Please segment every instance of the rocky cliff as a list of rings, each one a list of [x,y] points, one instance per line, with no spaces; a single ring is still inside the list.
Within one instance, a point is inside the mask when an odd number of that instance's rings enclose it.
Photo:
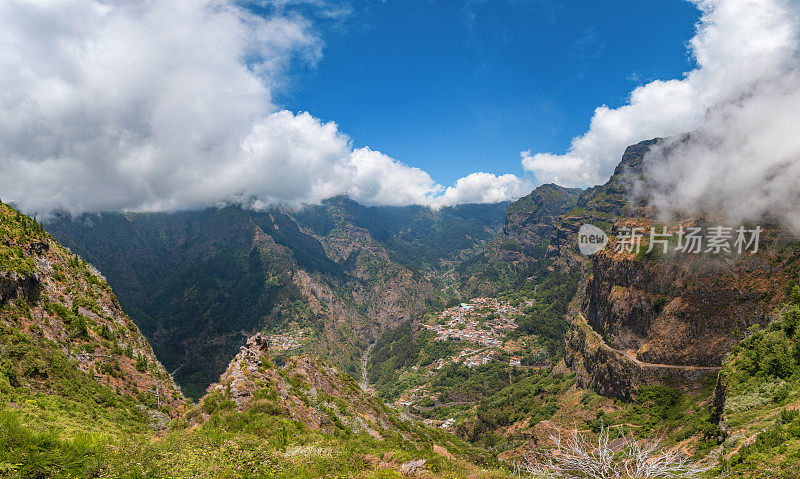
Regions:
[[[549,266],[551,260],[544,257],[554,241],[558,241],[558,226],[563,214],[575,209],[581,189],[567,188],[552,184],[545,184],[534,189],[530,194],[511,203],[506,210],[505,222],[502,230],[493,241],[487,243],[478,251],[459,258],[454,269],[461,287],[463,297],[492,296],[510,289],[518,288],[528,280],[534,277],[538,271]]]
[[[534,189],[530,194],[511,203],[507,209],[503,233],[507,237],[514,240],[519,244],[525,247],[531,247],[549,240],[555,232],[555,223],[560,216],[574,208],[577,204],[579,196],[582,190],[575,188],[566,188],[553,184],[545,184]]]
[[[707,380],[704,376],[713,376],[727,354],[750,326],[769,322],[776,307],[784,297],[783,286],[795,273],[794,259],[800,246],[796,238],[774,225],[764,224],[758,254],[662,254],[657,250],[646,255],[650,228],[667,227],[672,234],[680,228],[705,227],[726,221],[709,215],[676,218],[666,223],[660,222],[658,213],[648,206],[646,191],[634,185],[646,184],[643,166],[647,152],[661,140],[653,139],[628,147],[608,183],[585,190],[579,195],[574,208],[555,219],[548,241],[547,257],[553,260],[555,269],[578,269],[584,271],[582,285],[574,302],[573,316],[586,319],[582,324],[576,318],[567,339],[567,363],[577,371],[579,385],[590,387],[609,395],[628,397],[641,385],[659,383],[683,387],[695,387]],[[611,239],[609,246],[589,259],[578,253],[577,232],[581,225],[589,223],[604,229]],[[615,252],[617,237],[622,229],[634,227],[646,232],[641,252]]]

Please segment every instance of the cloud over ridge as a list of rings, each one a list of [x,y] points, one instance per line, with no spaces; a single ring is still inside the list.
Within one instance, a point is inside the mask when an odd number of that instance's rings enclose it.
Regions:
[[[472,201],[505,201],[526,193],[531,184],[512,175],[497,176],[483,173],[445,189],[425,173],[369,148],[354,149],[350,140],[334,122],[320,120],[307,113],[282,110],[271,102],[274,92],[282,88],[293,63],[315,64],[322,56],[323,43],[311,20],[286,8],[292,2],[281,2],[281,12],[270,16],[257,15],[233,0],[121,0],[109,2],[86,0],[55,0],[51,2],[8,0],[0,3],[0,148],[0,194],[32,214],[62,209],[74,212],[109,210],[162,211],[202,207],[233,200],[261,206],[310,204],[341,193],[366,204],[423,204],[439,206]]]
[[[556,182],[568,186],[587,186],[602,183],[609,177],[626,147],[639,141],[656,137],[668,137],[696,130],[704,130],[706,136],[716,129],[716,141],[726,145],[733,133],[750,136],[745,118],[739,118],[738,127],[727,136],[720,124],[723,118],[748,114],[747,104],[778,90],[788,93],[797,91],[798,45],[800,3],[796,0],[693,0],[702,13],[696,32],[689,45],[689,52],[696,62],[696,67],[679,79],[654,81],[632,90],[628,103],[614,110],[604,105],[596,108],[588,131],[573,140],[566,154],[521,152],[523,168],[532,173],[538,183]],[[686,180],[693,175],[691,167],[701,158],[707,158],[710,153],[695,155],[687,149],[673,151],[673,158],[679,153],[684,158],[685,172],[672,171],[678,176],[668,177],[663,169],[659,173],[661,182],[668,182],[675,178]],[[800,116],[795,103],[788,98],[784,105],[772,104],[781,111]],[[738,168],[741,162],[717,161],[716,167]],[[665,185],[661,189],[659,201],[663,204],[670,201],[665,192],[670,189]],[[683,194],[683,207],[691,201],[690,196],[699,201],[699,196]],[[718,157],[726,154],[725,148],[719,148]],[[711,166],[703,161],[699,171]],[[789,120],[781,129],[797,123]],[[749,161],[756,161],[759,156],[751,156]],[[760,156],[770,155],[765,149]]]

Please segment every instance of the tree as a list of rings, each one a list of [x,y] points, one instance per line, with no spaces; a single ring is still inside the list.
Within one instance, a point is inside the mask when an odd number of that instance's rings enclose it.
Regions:
[[[595,443],[589,440],[576,429],[565,435],[560,431],[549,436],[555,448],[547,452],[533,455],[527,453],[521,462],[516,465],[517,473],[526,473],[535,478],[594,479],[675,478],[675,479],[694,478],[711,469],[715,460],[694,463],[679,450],[663,448],[661,439],[636,439],[632,435],[624,436],[622,444],[613,448],[609,428],[603,427]]]

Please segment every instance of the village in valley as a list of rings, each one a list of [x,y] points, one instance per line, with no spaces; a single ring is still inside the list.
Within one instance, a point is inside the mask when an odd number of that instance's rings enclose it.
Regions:
[[[478,297],[469,302],[446,309],[440,313],[436,324],[423,324],[422,326],[437,333],[437,340],[444,341],[451,339],[473,342],[486,347],[497,347],[502,346],[503,340],[507,332],[517,328],[516,317],[521,314],[524,308],[532,305],[533,301],[527,301],[517,306],[513,306],[509,303],[495,298]]]
[[[438,374],[447,366],[458,365],[472,369],[494,362],[500,362],[509,368],[540,368],[545,366],[523,365],[522,356],[544,350],[530,336],[508,335],[518,329],[518,319],[526,314],[526,310],[534,306],[534,299],[518,299],[514,301],[500,298],[479,297],[442,310],[426,314],[419,324],[420,331],[427,331],[429,344],[440,344],[446,352],[443,356],[424,364],[415,365],[407,369],[403,376],[409,378],[409,387],[393,402],[407,416],[422,420],[427,424],[447,429],[453,426],[455,419],[442,408],[455,406],[457,410],[451,413],[471,407],[472,400],[456,404],[441,404],[434,385]],[[267,335],[271,352],[282,354],[296,354],[312,338],[312,331],[293,322],[288,329]],[[444,416],[439,419],[423,418],[413,412],[438,410]]]
[[[469,368],[477,367],[501,360],[510,367],[523,367],[520,355],[522,349],[517,341],[509,341],[507,335],[518,328],[517,319],[525,314],[525,310],[534,304],[533,300],[527,299],[513,304],[509,301],[497,298],[479,297],[466,302],[425,316],[420,327],[434,334],[433,341],[454,343],[463,347],[457,347],[458,351],[446,357],[440,358],[423,367],[414,365],[409,372],[419,378],[418,385],[404,392],[395,402],[408,415],[413,415],[412,409],[420,410],[419,403],[432,402],[436,405],[422,410],[428,410],[446,406],[438,402],[437,394],[429,392],[430,384],[425,378],[433,378],[439,370],[453,364],[460,364]],[[447,429],[453,425],[455,418],[449,418],[442,420],[425,419],[426,423]]]

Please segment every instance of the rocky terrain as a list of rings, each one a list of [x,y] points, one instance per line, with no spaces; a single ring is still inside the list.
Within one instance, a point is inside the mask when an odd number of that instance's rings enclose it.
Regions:
[[[375,477],[397,474],[425,477],[509,477],[492,465],[492,457],[449,434],[401,421],[380,399],[363,392],[354,379],[323,360],[306,355],[287,358],[282,366],[276,366],[266,335],[254,334],[240,350],[223,374],[196,406],[183,396],[139,330],[121,310],[112,290],[95,268],[56,242],[37,222],[0,203],[0,435],[0,477],[250,477],[254,475],[285,478],[326,476]]]
[[[566,188],[553,184],[546,184],[538,187],[528,195],[511,203],[507,209],[503,233],[507,237],[514,240],[520,245],[526,247],[533,247],[549,239],[555,233],[555,222],[560,216],[574,208],[577,204],[581,189],[573,188]]]
[[[339,429],[358,433],[363,432],[380,440],[380,431],[389,429],[399,431],[401,426],[396,416],[390,413],[381,400],[364,393],[354,380],[326,362],[306,355],[293,357],[282,367],[276,367],[269,353],[269,344],[265,336],[258,333],[249,339],[229,365],[218,382],[209,387],[209,393],[201,402],[230,399],[240,412],[252,408],[279,412],[316,430],[332,433]],[[192,420],[207,420],[209,416],[200,405],[196,408],[197,418],[190,411],[188,417]]]
[[[773,318],[775,309],[784,299],[785,286],[796,274],[795,253],[800,245],[795,237],[768,223],[761,236],[761,244],[758,253],[733,254],[663,254],[657,249],[651,254],[646,254],[650,228],[660,231],[667,225],[657,221],[657,213],[647,207],[645,197],[634,197],[634,179],[641,176],[644,155],[657,139],[629,147],[614,175],[606,184],[588,190],[580,195],[576,208],[562,217],[551,243],[551,253],[561,265],[582,264],[586,261],[577,253],[576,234],[580,224],[589,223],[605,228],[612,238],[610,245],[589,259],[591,270],[585,275],[577,306],[590,326],[611,348],[630,352],[629,356],[642,363],[682,366],[717,367],[752,324],[766,325]],[[567,361],[589,385],[609,394],[627,396],[640,385],[655,383],[697,385],[697,371],[675,378],[676,368],[662,381],[666,369],[642,375],[637,365],[629,361],[614,361],[601,349],[586,347],[587,339],[581,332],[582,326],[576,322],[569,340]],[[620,229],[638,227],[647,233],[640,253],[618,251],[617,244]],[[679,218],[668,226],[668,231],[716,224],[714,216]]]
[[[722,452],[730,461],[751,462],[760,434],[751,423],[768,424],[790,441],[794,418],[774,412],[797,399],[795,327],[783,311],[786,301],[800,301],[789,287],[798,278],[798,240],[776,225],[764,222],[759,250],[751,253],[680,254],[646,250],[628,251],[620,247],[626,228],[705,228],[721,220],[710,214],[664,219],[647,205],[643,161],[656,139],[629,147],[608,183],[580,192],[546,184],[509,206],[502,232],[491,219],[494,209],[455,209],[442,213],[409,209],[370,209],[339,197],[299,212],[246,210],[236,207],[166,215],[106,214],[52,222],[52,229],[100,263],[121,283],[141,330],[125,315],[105,279],[94,267],[59,244],[36,222],[3,205],[0,292],[3,358],[0,362],[0,394],[11,394],[11,404],[27,404],[20,394],[74,400],[124,437],[135,437],[136,448],[116,446],[114,472],[138,463],[201,477],[211,464],[230,464],[289,477],[326,471],[431,475],[454,466],[475,472],[473,463],[493,460],[462,441],[499,451],[508,465],[551,444],[546,434],[576,425],[594,433],[608,424],[643,435],[656,426],[669,433],[668,442],[699,458]],[[515,315],[512,328],[490,314],[477,322],[424,328],[425,313],[460,311],[458,293]],[[602,228],[610,237],[608,248],[588,258],[579,254],[575,233],[586,222]],[[164,359],[199,403],[190,406],[155,355]],[[405,415],[367,392],[371,388],[404,404]],[[503,335],[481,337],[486,327],[508,327]],[[464,342],[476,341],[497,350],[465,349]],[[374,379],[362,388],[347,372]],[[84,456],[106,465],[105,455],[95,450]],[[39,404],[35,418],[55,417]],[[281,347],[270,348],[269,337],[282,339]],[[365,359],[362,352],[375,340],[375,350]],[[419,418],[435,430],[402,419]],[[11,463],[0,453],[1,467],[19,467]],[[165,457],[177,457],[180,464],[165,464]],[[70,405],[57,405],[59,419]]]

